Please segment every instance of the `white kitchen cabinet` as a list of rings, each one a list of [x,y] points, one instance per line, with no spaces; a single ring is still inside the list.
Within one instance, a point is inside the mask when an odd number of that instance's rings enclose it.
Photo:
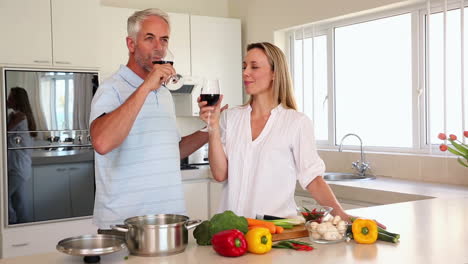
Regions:
[[[0,64],[17,64],[40,65],[50,65],[52,62],[52,47],[51,43],[52,39],[51,26],[50,0],[1,0],[0,5],[0,34],[3,38],[0,42]]]
[[[53,51],[53,64],[60,67],[64,66],[85,67],[97,67],[97,52],[96,48],[97,42],[97,28],[96,24],[98,20],[99,0],[51,0],[52,19]]]
[[[99,10],[98,37],[98,62],[100,69],[100,74],[101,80],[105,80],[115,72],[116,72],[121,64],[125,65],[128,60],[128,49],[126,44],[127,30],[127,20],[137,9],[109,7],[102,6]],[[176,71],[184,75],[190,75],[190,37],[189,14],[183,14],[169,13],[171,25],[171,30],[169,46],[175,56],[174,65]]]
[[[210,207],[209,214],[210,218],[217,213],[219,208],[222,195],[222,191],[224,187],[225,182],[220,183],[212,179],[209,183],[209,209]]]
[[[190,38],[190,18],[188,14],[173,13],[169,13],[170,20],[171,26],[171,30],[169,44],[169,49],[173,52],[174,56],[174,67],[177,73],[187,76],[191,75],[191,61]]]
[[[1,0],[0,5],[0,23],[3,25],[0,30],[2,37],[0,44],[0,64],[13,64],[43,66],[93,68],[97,67],[96,58],[96,31],[97,12],[99,5],[99,0],[84,0],[80,1],[70,0]]]
[[[100,77],[101,81],[106,79],[112,75],[113,73],[117,71],[120,65],[125,65],[128,60],[128,51],[126,43],[127,29],[127,18],[137,11],[136,9],[120,8],[100,6],[99,11],[98,36],[98,63],[100,70]]]
[[[221,93],[224,97],[222,105],[228,104],[232,107],[242,104],[242,63],[241,40],[241,24],[239,19],[199,16],[190,16],[190,24],[192,75],[194,76],[212,79],[219,79]]]
[[[98,228],[92,224],[92,220],[90,217],[87,219],[82,219],[78,220],[49,223],[37,225],[22,226],[6,228],[3,229],[1,246],[2,248],[2,253],[1,258],[6,258],[43,253],[56,252],[55,248],[58,242],[59,241],[65,238],[87,234],[96,234]]]
[[[208,219],[208,182],[204,179],[202,180],[184,181],[183,184],[185,199],[187,214],[191,219],[197,219],[204,220]]]

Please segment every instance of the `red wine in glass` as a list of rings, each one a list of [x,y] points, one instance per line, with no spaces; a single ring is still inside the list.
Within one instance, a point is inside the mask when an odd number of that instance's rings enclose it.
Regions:
[[[169,64],[173,65],[175,63],[172,61],[158,60],[159,61],[154,61],[151,63],[156,64]]]
[[[174,65],[174,56],[170,50],[166,49],[164,52],[164,56],[161,57],[161,51],[159,50],[154,50],[153,53],[153,57],[152,55],[153,60],[152,63],[155,64],[169,64]],[[169,76],[169,78],[168,79],[164,81],[163,85],[170,90],[176,90],[182,87],[183,85],[184,80],[183,76],[177,73],[176,74]]]
[[[215,105],[218,101],[220,96],[220,94],[202,94],[200,95],[201,101],[205,101],[207,102],[207,106],[211,106]]]

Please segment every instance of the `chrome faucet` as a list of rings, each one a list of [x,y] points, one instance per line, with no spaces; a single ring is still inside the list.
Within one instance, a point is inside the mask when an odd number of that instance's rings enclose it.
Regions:
[[[366,170],[370,169],[370,168],[369,164],[365,162],[364,157],[363,146],[361,138],[357,135],[352,133],[348,133],[350,134],[346,134],[341,140],[339,147],[339,152],[342,152],[343,142],[344,139],[349,136],[354,136],[358,138],[360,142],[360,149],[361,155],[360,160],[357,161],[352,163],[353,168],[357,170],[358,171],[358,175],[362,176],[366,176],[365,175]]]

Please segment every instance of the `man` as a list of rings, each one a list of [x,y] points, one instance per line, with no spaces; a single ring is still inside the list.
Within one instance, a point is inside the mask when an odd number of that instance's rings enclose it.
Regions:
[[[180,159],[189,155],[206,143],[208,139],[208,133],[198,131],[181,139],[177,131],[174,105],[170,91],[161,84],[176,72],[170,64],[153,65],[152,60],[161,60],[168,46],[170,33],[169,17],[166,13],[158,9],[147,9],[133,14],[128,20],[128,36],[126,40],[130,58],[126,66],[122,65],[118,71],[101,85],[94,96],[91,107],[90,128],[92,143],[95,150],[96,193],[94,211],[94,223],[101,229],[109,229],[110,225],[121,224],[127,218],[140,215],[166,213],[185,214],[185,207],[180,170]]]

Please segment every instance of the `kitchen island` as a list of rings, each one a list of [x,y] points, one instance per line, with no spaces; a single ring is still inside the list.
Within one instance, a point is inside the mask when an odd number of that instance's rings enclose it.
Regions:
[[[468,263],[468,197],[460,198],[438,198],[349,210],[350,214],[372,218],[376,218],[387,226],[390,231],[401,234],[400,243],[394,244],[380,241],[374,244],[366,245],[358,244],[353,241],[326,245],[314,244],[315,250],[308,252],[296,251],[285,249],[275,249],[264,255],[247,254],[237,258],[228,258],[217,255],[210,246],[197,246],[192,237],[184,253],[165,257],[144,257],[130,256],[125,259],[128,254],[126,250],[103,256],[100,263],[124,263],[128,264],[171,263],[183,264],[188,263],[334,263],[389,263],[393,264],[398,263],[424,264],[431,263],[457,263],[464,264]],[[68,263],[84,263],[82,257],[69,256],[59,252],[48,253],[0,260],[0,264],[45,263],[49,264]],[[308,241],[307,237],[300,240]]]

